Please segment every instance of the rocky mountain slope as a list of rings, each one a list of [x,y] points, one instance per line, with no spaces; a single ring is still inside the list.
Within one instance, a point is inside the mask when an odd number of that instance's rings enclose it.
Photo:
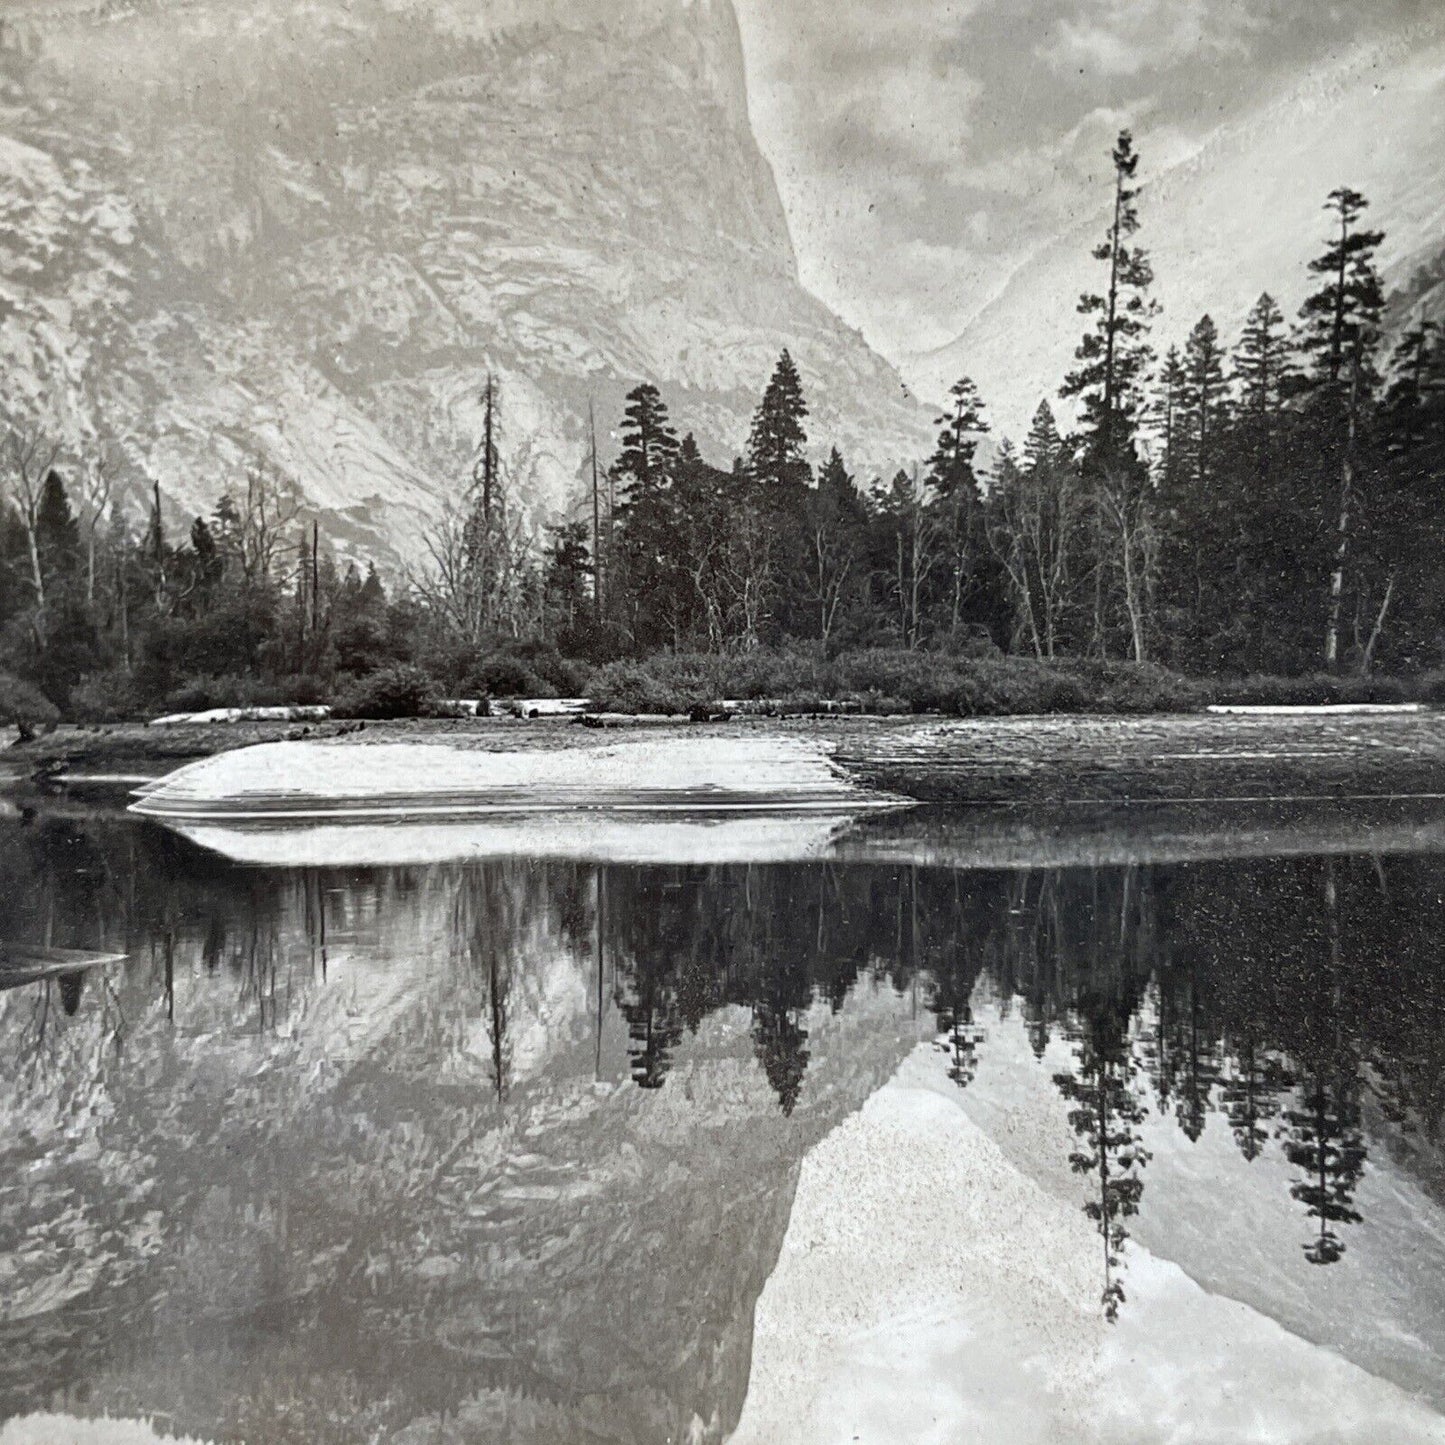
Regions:
[[[810,394],[815,451],[837,443],[865,474],[905,462],[926,445],[929,417],[893,370],[799,285],[781,203],[749,127],[741,53],[730,0],[630,0],[602,9],[535,0],[100,0],[10,7],[0,32],[0,349],[11,415],[91,456],[106,448],[112,472],[137,496],[155,479],[180,520],[261,469],[295,484],[332,538],[354,550],[416,556],[421,523],[467,478],[480,435],[480,390],[488,369],[500,379],[503,468],[539,524],[577,505],[585,470],[587,401],[597,406],[604,465],[623,394],[641,378],[659,383],[679,424],[724,464],[744,445],[748,419],[780,349],[792,348]]]
[[[1162,174],[1151,174],[1147,143],[1143,147],[1140,241],[1151,253],[1162,312],[1155,333],[1160,346],[1182,341],[1199,316],[1208,310],[1232,344],[1247,311],[1262,290],[1270,290],[1290,317],[1308,290],[1307,262],[1321,250],[1329,226],[1320,206],[1334,187],[1349,184],[1370,198],[1369,222],[1388,233],[1380,258],[1389,286],[1410,290],[1419,271],[1437,261],[1445,247],[1445,13],[1435,12],[1389,48],[1371,48],[1342,59],[1304,87],[1221,129],[1198,154]],[[1108,226],[1106,195],[1098,211],[1040,249],[944,348],[906,361],[904,371],[924,395],[939,394],[963,372],[976,378],[1001,428],[1019,440],[1040,397],[1053,395],[1071,363],[1081,326],[1071,315],[1077,294],[1100,284],[1088,251]]]
[[[143,901],[158,887],[184,921],[158,937],[154,963],[140,934],[106,989],[92,979],[71,1014],[34,989],[0,993],[0,1044],[18,1064],[0,1076],[0,1102],[15,1125],[0,1148],[0,1417],[41,1403],[82,1414],[165,1415],[174,1429],[204,1438],[280,1442],[633,1442],[725,1439],[746,1392],[753,1304],[777,1256],[802,1155],[881,1084],[935,1021],[904,992],[867,979],[834,1009],[823,999],[802,1014],[810,1057],[796,1110],[785,1116],[760,1062],[747,1009],[709,1011],[681,1041],[663,1088],[638,1088],[629,1076],[627,904],[668,889],[712,918],[762,872],[608,869],[608,935],[592,905],[595,872],[547,862],[338,874],[230,872],[182,851],[167,872],[135,875]],[[70,841],[89,862],[123,856],[126,832],[105,824]],[[696,924],[677,943],[710,973],[736,957]],[[42,847],[8,829],[0,853],[27,882]],[[840,963],[854,953],[852,937],[839,933]],[[810,874],[806,896],[829,897]]]

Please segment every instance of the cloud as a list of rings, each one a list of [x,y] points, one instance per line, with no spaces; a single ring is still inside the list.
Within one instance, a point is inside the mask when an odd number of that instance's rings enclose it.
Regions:
[[[1132,77],[1202,56],[1247,55],[1247,36],[1260,26],[1240,5],[1213,3],[1209,0],[1085,0],[1074,7],[1077,13],[1061,15],[1055,38],[1038,52],[1054,71],[1078,68],[1111,77]]]

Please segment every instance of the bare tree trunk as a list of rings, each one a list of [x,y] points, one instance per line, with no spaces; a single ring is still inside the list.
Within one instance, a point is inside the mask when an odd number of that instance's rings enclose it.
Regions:
[[[1369,638],[1363,650],[1361,661],[1361,676],[1368,676],[1372,669],[1374,654],[1384,628],[1386,619],[1392,600],[1398,573],[1393,568],[1388,575],[1384,596],[1375,618]]]
[[[47,631],[46,622],[46,592],[42,565],[38,547],[37,529],[32,520],[27,520],[26,531],[27,549],[31,571],[31,578],[36,607],[36,614],[33,629],[37,645],[42,651],[45,647]]]
[[[1341,466],[1341,482],[1334,566],[1331,574],[1329,596],[1329,613],[1325,649],[1326,666],[1332,671],[1338,667],[1340,626],[1351,519],[1353,493],[1360,369],[1359,349],[1357,344],[1352,373],[1348,412],[1346,441]]]

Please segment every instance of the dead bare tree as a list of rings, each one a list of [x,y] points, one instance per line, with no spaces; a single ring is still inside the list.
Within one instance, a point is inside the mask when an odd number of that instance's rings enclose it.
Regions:
[[[1133,661],[1148,661],[1148,634],[1158,564],[1159,534],[1154,515],[1151,485],[1140,467],[1110,464],[1102,467],[1095,492],[1107,563],[1116,580],[1118,597],[1128,626]],[[1103,618],[1095,620],[1102,631]]]
[[[60,453],[60,444],[50,441],[40,427],[12,422],[6,427],[3,461],[4,497],[18,518],[24,533],[35,607],[32,628],[37,646],[44,648],[47,631],[47,605],[46,584],[39,543],[39,519],[45,483]]]
[[[113,489],[113,476],[104,456],[97,455],[90,458],[82,471],[79,504],[79,520],[86,548],[86,602],[93,606],[95,601],[100,528],[110,506]]]
[[[844,603],[855,583],[862,547],[861,531],[836,506],[828,505],[824,498],[815,498],[809,512],[807,537],[809,546],[808,575],[811,599],[816,605],[820,639],[826,647],[835,627]]]
[[[299,515],[300,503],[295,485],[268,467],[258,466],[249,472],[240,517],[238,542],[243,575],[248,583],[262,585],[269,581],[279,555],[285,546],[287,534]]]
[[[927,488],[915,468],[912,474],[899,472],[881,502],[893,532],[892,565],[884,580],[896,603],[899,632],[903,645],[913,650],[922,643],[924,606],[929,581],[942,559],[943,528]]]
[[[728,635],[731,645],[749,652],[760,646],[776,562],[776,534],[759,506],[744,505],[731,517],[726,543],[719,553],[721,579],[725,588]]]

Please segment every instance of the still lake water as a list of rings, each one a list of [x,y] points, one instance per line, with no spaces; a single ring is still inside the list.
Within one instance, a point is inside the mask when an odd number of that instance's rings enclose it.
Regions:
[[[795,862],[615,863],[519,856],[402,867],[240,867],[113,809],[47,808],[0,820],[0,938],[126,952],[125,963],[0,992],[0,1421],[40,1411],[147,1418],[164,1432],[249,1441],[660,1441],[725,1439],[748,1396],[755,1307],[779,1256],[803,1159],[918,1052],[1015,1168],[1076,1209],[1099,1242],[1088,1308],[1125,1327],[1141,1250],[1437,1410],[1445,1408],[1445,852],[1314,851],[1294,833],[1277,856],[987,869],[928,861],[907,817],[878,823],[879,847]]]

